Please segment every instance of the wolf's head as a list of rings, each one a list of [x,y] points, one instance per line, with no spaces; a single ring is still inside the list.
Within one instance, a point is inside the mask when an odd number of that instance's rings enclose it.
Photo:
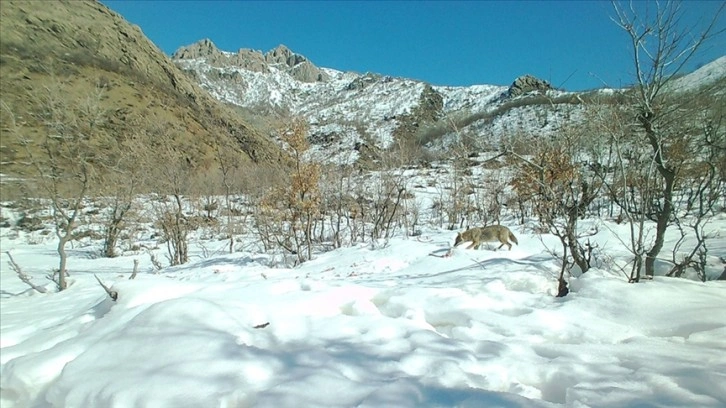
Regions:
[[[454,246],[456,246],[461,243],[463,239],[461,233],[458,233],[456,238]]]

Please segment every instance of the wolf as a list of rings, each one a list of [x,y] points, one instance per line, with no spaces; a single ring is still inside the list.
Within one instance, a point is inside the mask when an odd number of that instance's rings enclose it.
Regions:
[[[465,249],[475,248],[473,249],[478,249],[482,242],[494,242],[498,241],[502,244],[496,249],[500,249],[507,244],[510,251],[512,246],[509,240],[518,245],[518,241],[514,235],[506,226],[496,225],[491,226],[470,228],[462,233],[457,234],[454,246],[455,247],[465,242],[473,242]]]

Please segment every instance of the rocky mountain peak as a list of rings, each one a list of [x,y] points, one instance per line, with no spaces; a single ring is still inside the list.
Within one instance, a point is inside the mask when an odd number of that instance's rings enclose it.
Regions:
[[[294,52],[284,45],[280,45],[264,54],[260,51],[249,49],[241,49],[236,53],[220,51],[209,39],[204,39],[193,44],[179,48],[171,57],[176,61],[200,59],[210,66],[217,68],[233,67],[261,73],[270,73],[273,66],[301,82],[324,82],[329,80],[329,76],[324,71],[317,67],[304,56]]]
[[[264,58],[267,63],[271,65],[282,65],[283,70],[299,81],[304,82],[323,82],[329,80],[328,75],[313,64],[304,56],[294,52],[282,44],[265,54]]]
[[[211,40],[205,38],[191,45],[179,48],[172,56],[173,59],[189,59],[204,58],[221,54],[221,52]]]
[[[304,56],[295,53],[282,44],[270,51],[265,54],[265,59],[268,63],[273,64],[284,64],[290,67],[292,67],[307,60]]]
[[[507,93],[509,97],[513,97],[535,91],[542,93],[544,93],[549,90],[553,89],[551,85],[548,81],[542,80],[531,75],[524,75],[517,78],[516,79],[509,88]]]

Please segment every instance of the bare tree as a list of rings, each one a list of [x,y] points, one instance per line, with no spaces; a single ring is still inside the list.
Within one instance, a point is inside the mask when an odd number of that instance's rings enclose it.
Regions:
[[[29,276],[22,271],[22,269],[16,262],[9,251],[6,251],[6,255],[8,256],[9,260],[9,265],[12,270],[16,272],[20,280],[28,285],[33,289],[40,293],[46,293],[47,291],[45,287],[34,284]]]
[[[374,175],[377,179],[369,189],[358,189],[358,195],[356,199],[363,222],[368,222],[370,226],[368,232],[372,245],[380,238],[388,239],[394,234],[396,229],[403,225],[403,202],[406,198],[409,180],[405,173],[405,166],[412,161],[414,156],[406,143],[399,141],[395,149],[390,149],[381,155],[381,169]]]
[[[188,260],[188,235],[196,226],[185,213],[187,202],[186,196],[190,194],[193,187],[195,176],[190,160],[180,150],[174,147],[175,130],[167,124],[160,123],[150,129],[154,134],[154,161],[164,164],[160,166],[155,166],[154,183],[153,188],[161,195],[153,202],[156,219],[155,225],[159,228],[166,243],[170,264],[175,265],[185,264]]]
[[[235,235],[241,233],[245,220],[244,216],[241,221],[239,217],[245,213],[235,204],[235,198],[241,198],[241,193],[249,193],[250,187],[255,177],[253,169],[248,166],[241,165],[242,161],[239,153],[236,147],[232,145],[229,138],[218,137],[216,141],[215,152],[215,157],[218,168],[218,176],[224,196],[224,208],[226,215],[226,233],[229,239],[229,253],[234,252],[235,244]],[[270,170],[265,173],[275,173]]]
[[[606,151],[594,152],[597,165],[594,169],[607,193],[607,198],[618,205],[620,212],[616,219],[618,223],[626,222],[629,227],[629,236],[627,242],[623,239],[623,244],[628,248],[633,257],[629,278],[633,282],[642,269],[646,251],[645,243],[648,236],[646,225],[651,203],[655,202],[654,163],[651,156],[638,152],[632,142],[637,139],[634,135],[634,129],[625,118],[629,116],[629,110],[623,106],[615,106],[608,109],[596,110],[597,119],[593,123],[602,125],[600,129],[592,134],[604,134],[611,146]]]
[[[321,175],[321,212],[327,216],[330,227],[330,238],[334,248],[341,248],[345,239],[344,235],[346,228],[350,229],[352,204],[354,206],[354,200],[351,192],[353,189],[352,177],[353,169],[351,165],[345,164],[325,166]]]
[[[147,183],[148,165],[150,161],[148,157],[149,152],[133,137],[129,137],[126,141],[117,142],[113,147],[113,161],[110,161],[103,183],[99,187],[99,192],[106,208],[102,221],[104,230],[103,256],[108,257],[115,257],[117,244],[119,239],[126,228],[129,217],[133,210],[137,195]]]
[[[100,168],[107,162],[105,146],[113,141],[104,129],[107,113],[102,107],[105,89],[101,86],[96,87],[93,92],[78,99],[69,98],[67,89],[58,79],[54,79],[51,86],[45,88],[43,94],[30,96],[36,101],[37,110],[32,115],[41,125],[42,133],[36,137],[28,137],[21,128],[14,123],[10,124],[12,131],[24,148],[26,156],[35,176],[33,180],[41,192],[49,201],[58,244],[59,263],[56,282],[59,290],[65,290],[67,286],[67,258],[66,245],[76,238],[76,232],[82,221],[82,211],[85,200],[89,197],[91,190],[99,181]]]
[[[684,117],[683,106],[669,86],[702,46],[714,36],[723,33],[723,29],[717,29],[717,23],[725,6],[723,5],[702,31],[694,27],[685,27],[681,25],[683,13],[680,2],[668,1],[664,3],[657,3],[653,14],[640,15],[631,2],[629,7],[613,2],[615,15],[613,19],[627,34],[630,41],[636,82],[629,103],[633,110],[634,124],[642,140],[650,149],[654,180],[653,185],[656,189],[655,202],[649,209],[641,208],[640,216],[646,216],[650,210],[657,228],[651,245],[646,249],[644,263],[638,249],[634,250],[636,257],[632,281],[639,281],[643,264],[647,277],[654,274],[656,259],[663,247],[666,230],[671,223],[674,210],[673,195],[678,185],[681,165],[676,156],[685,140],[682,133],[672,131],[672,125],[678,121],[693,119]],[[645,249],[646,243],[637,239],[635,245]],[[639,216],[635,221],[644,218]]]
[[[715,207],[717,203],[726,193],[726,177],[719,169],[719,165],[724,167],[726,159],[726,134],[723,124],[723,111],[726,104],[726,96],[707,91],[707,93],[693,101],[693,107],[699,106],[703,116],[698,129],[683,129],[682,131],[690,135],[689,139],[700,141],[688,148],[690,155],[696,155],[699,160],[684,160],[680,174],[684,181],[680,190],[679,206],[682,210],[674,216],[674,224],[681,234],[672,251],[671,261],[674,265],[666,275],[681,277],[688,267],[696,270],[699,279],[707,281],[706,269],[709,238],[715,237],[715,233],[709,233],[705,228],[716,214]],[[695,239],[695,243],[683,254],[679,253],[689,236]],[[721,107],[714,112],[711,106]]]
[[[573,263],[584,273],[590,269],[594,247],[589,241],[583,244],[582,239],[597,234],[597,228],[581,232],[578,227],[580,218],[584,217],[590,205],[598,195],[600,188],[599,179],[586,167],[587,146],[590,142],[587,130],[578,128],[566,128],[557,133],[556,139],[538,138],[530,142],[530,153],[527,157],[511,152],[512,162],[515,172],[512,184],[517,194],[529,199],[538,218],[540,229],[548,232],[559,238],[562,248],[562,265],[559,278],[560,289],[565,284],[564,275]]]

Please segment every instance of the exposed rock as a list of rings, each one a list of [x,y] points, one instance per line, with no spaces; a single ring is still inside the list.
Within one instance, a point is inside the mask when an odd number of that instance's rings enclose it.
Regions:
[[[203,39],[191,45],[178,49],[172,56],[172,58],[179,59],[188,59],[207,58],[221,54],[221,52],[210,39]]]
[[[329,79],[327,74],[323,71],[316,67],[311,63],[306,60],[300,63],[299,63],[294,66],[288,71],[292,77],[302,82],[323,82]]]
[[[213,79],[225,81],[225,82],[239,86],[247,86],[241,74],[237,71],[231,71],[212,70],[207,73],[208,77]],[[194,77],[197,75],[196,71],[187,71],[190,76]]]
[[[294,53],[290,49],[283,45],[279,45],[279,46],[265,54],[265,59],[267,63],[274,64],[283,64],[289,67],[293,67],[300,63],[301,63],[307,60],[304,56]]]
[[[363,89],[370,85],[375,83],[383,77],[381,75],[372,73],[367,73],[363,75],[358,77],[357,77],[347,85],[345,89],[350,91]]]
[[[309,82],[328,81],[329,77],[324,71],[317,67],[302,55],[295,53],[282,44],[264,54],[260,51],[248,49],[241,49],[236,53],[225,52],[220,50],[208,39],[204,39],[196,43],[179,48],[171,57],[175,60],[202,59],[211,66],[219,68],[230,67],[238,67],[254,72],[269,73],[271,65],[289,74],[300,82]]]
[[[419,132],[419,129],[423,129],[428,125],[432,124],[439,120],[443,115],[443,96],[430,85],[426,84],[420,95],[418,104],[409,114],[397,116],[397,119],[400,125],[393,133],[398,140],[405,142],[410,142],[414,140]]]
[[[236,53],[225,52],[218,49],[214,43],[208,39],[204,39],[190,45],[181,47],[171,55],[173,60],[181,60],[202,59],[211,66],[216,67],[228,67],[233,66],[256,72],[268,73],[270,71],[264,55],[259,51],[248,49],[241,49]]]
[[[443,110],[443,96],[427,83],[421,95],[419,104],[415,111],[416,116],[421,120],[429,122],[434,122],[441,118]]]
[[[517,78],[509,88],[507,94],[512,97],[535,91],[537,92],[544,93],[549,90],[553,89],[550,83],[547,81],[539,79],[531,75],[525,75]]]
[[[266,73],[270,72],[266,61],[262,52],[249,49],[240,49],[234,56],[230,57],[230,61],[233,65],[255,72],[259,72]]]
[[[295,53],[284,45],[280,45],[264,55],[265,60],[268,64],[283,65],[283,70],[299,81],[304,82],[323,82],[329,80],[328,75],[322,70],[317,67],[302,55]]]

